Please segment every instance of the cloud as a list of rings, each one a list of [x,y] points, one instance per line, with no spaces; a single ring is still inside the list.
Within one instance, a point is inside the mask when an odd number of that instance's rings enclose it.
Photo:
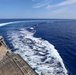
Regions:
[[[76,3],[76,0],[66,0],[64,1],[54,5],[49,5],[45,8],[50,9],[53,7],[63,6],[72,4]]]
[[[67,8],[63,8],[59,9],[49,12],[49,16],[51,13],[51,15],[55,15],[63,13],[69,9]]]
[[[51,0],[45,0],[41,2],[34,5],[33,8],[39,8],[47,5],[51,2],[53,1]]]
[[[76,11],[72,9],[68,8],[62,8],[52,11],[48,12],[48,17],[53,18],[76,18],[76,14],[75,16],[76,12]]]
[[[41,7],[44,7],[45,8],[46,7],[47,9],[50,9],[46,11],[46,9],[45,9],[45,12],[40,12],[40,14],[39,14],[39,12],[38,13],[39,15],[37,17],[46,17],[46,18],[76,18],[76,15],[75,14],[76,14],[76,10],[75,7],[76,6],[75,3],[76,3],[76,0],[65,0],[56,4],[53,4],[54,0],[44,0],[41,2],[34,5],[33,8],[41,8]],[[38,0],[35,0],[35,2],[38,2]],[[40,0],[39,1],[40,1]],[[52,4],[52,5],[51,5]],[[43,10],[43,9],[42,9]],[[40,15],[41,14],[41,15]]]

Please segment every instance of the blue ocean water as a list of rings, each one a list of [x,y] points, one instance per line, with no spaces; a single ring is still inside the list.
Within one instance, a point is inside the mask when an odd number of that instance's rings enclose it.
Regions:
[[[63,60],[63,61],[67,70],[68,70],[69,74],[68,75],[76,75],[76,69],[75,68],[76,68],[76,47],[75,46],[76,46],[76,20],[66,20],[66,19],[61,19],[61,20],[60,19],[50,19],[48,20],[47,18],[46,20],[41,20],[41,19],[40,20],[39,19],[38,20],[37,19],[35,20],[34,19],[33,20],[31,19],[29,20],[29,19],[2,19],[0,20],[0,24],[2,24],[0,28],[0,35],[2,35],[4,38],[7,44],[10,47],[10,49],[12,49],[13,52],[17,50],[17,48],[16,49],[13,47],[14,45],[12,44],[12,42],[14,43],[14,41],[11,42],[11,40],[13,40],[14,37],[15,37],[15,39],[17,38],[18,39],[18,37],[20,37],[23,38],[23,35],[22,34],[24,34],[23,32],[24,30],[23,28],[27,28],[28,31],[34,33],[34,37],[36,37],[36,38],[41,38],[48,41],[49,43],[53,44],[55,46],[55,49],[57,49],[58,52]],[[17,23],[9,23],[9,22],[13,22],[16,21]],[[24,40],[19,39],[19,42],[20,42],[20,40],[23,41],[21,43],[24,42]],[[8,22],[8,24],[4,24],[4,23]],[[18,31],[20,31],[22,34],[19,33]],[[10,39],[10,37],[12,36],[13,38]],[[17,36],[17,34],[21,36]],[[16,35],[13,37],[13,35]],[[18,41],[16,40],[17,43]],[[30,29],[29,27],[31,27]],[[27,31],[25,33],[27,33]],[[17,34],[15,32],[17,32]],[[28,34],[30,34],[29,32]],[[60,73],[59,75],[61,75]],[[14,32],[12,33],[12,32]],[[16,47],[18,47],[16,46]],[[17,21],[18,21],[18,22]],[[23,21],[23,22],[22,22]],[[4,25],[4,26],[3,25]],[[23,29],[23,30],[22,30]],[[26,35],[26,34],[25,34]],[[10,36],[11,35],[11,36]],[[16,37],[15,36],[16,36]],[[29,44],[28,44],[29,45]],[[31,46],[32,47],[32,46]],[[21,49],[21,48],[20,48]],[[47,52],[46,52],[47,53]],[[47,54],[46,54],[47,55]]]

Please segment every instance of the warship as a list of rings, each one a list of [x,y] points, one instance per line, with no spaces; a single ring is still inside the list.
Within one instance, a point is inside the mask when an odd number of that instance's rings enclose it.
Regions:
[[[11,51],[6,44],[2,36],[0,36],[0,75],[38,75],[30,66],[27,62],[23,60],[23,59],[19,54],[15,54],[12,52]]]

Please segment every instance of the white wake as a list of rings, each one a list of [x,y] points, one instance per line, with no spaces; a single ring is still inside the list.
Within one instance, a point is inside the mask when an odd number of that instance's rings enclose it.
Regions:
[[[0,23],[0,27],[11,24],[18,23],[25,22],[29,22],[27,21],[15,21],[13,22],[12,22]]]
[[[9,32],[7,33],[8,37],[9,41],[10,39],[10,44],[12,44],[14,48],[15,51],[16,49],[15,53],[17,53],[21,55],[25,61],[27,61],[32,68],[35,69],[36,72],[40,75],[68,75],[67,72],[67,71],[63,63],[63,61],[60,56],[58,52],[57,51],[54,46],[47,41],[40,38],[37,38],[33,36],[34,34],[34,32],[30,32],[26,29],[25,28],[21,29],[19,31],[15,31]]]

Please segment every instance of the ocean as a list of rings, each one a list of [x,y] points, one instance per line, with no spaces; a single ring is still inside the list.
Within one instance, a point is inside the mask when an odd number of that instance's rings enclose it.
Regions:
[[[76,20],[74,19],[0,19],[0,35],[4,37],[6,43],[11,50],[12,52],[20,54],[24,60],[28,62],[31,67],[40,75],[42,74],[45,75],[76,75],[76,46]]]

